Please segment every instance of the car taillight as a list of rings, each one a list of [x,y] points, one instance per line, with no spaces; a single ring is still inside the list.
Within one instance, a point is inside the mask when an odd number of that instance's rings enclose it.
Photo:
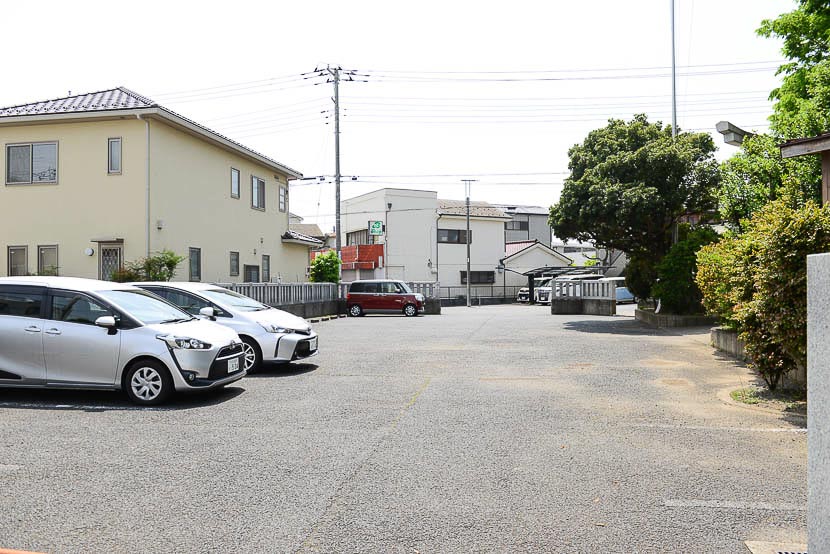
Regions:
[[[349,293],[348,292],[346,297],[347,301],[351,299],[351,294]]]

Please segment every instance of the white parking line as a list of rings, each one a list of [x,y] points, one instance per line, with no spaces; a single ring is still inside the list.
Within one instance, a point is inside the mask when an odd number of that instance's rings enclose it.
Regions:
[[[733,427],[701,426],[672,425],[660,424],[634,424],[633,427],[640,428],[648,428],[666,430],[680,430],[703,431],[734,432],[749,432],[772,433],[783,433],[806,434],[807,428],[768,428],[746,427]]]
[[[668,499],[663,501],[666,507],[681,508],[702,508],[725,509],[748,510],[781,511],[790,511],[807,512],[807,505],[785,504],[762,502],[718,501],[719,500],[681,499]]]
[[[6,407],[13,408],[40,409],[63,409],[68,410],[72,409],[79,410],[106,411],[116,410],[121,411],[159,411],[168,410],[172,408],[156,407],[128,406],[87,405],[59,404],[37,403],[5,402],[0,402],[0,408]]]

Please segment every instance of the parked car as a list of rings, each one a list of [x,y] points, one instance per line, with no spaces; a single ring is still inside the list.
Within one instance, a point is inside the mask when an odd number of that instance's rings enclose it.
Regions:
[[[286,363],[315,356],[318,352],[318,337],[306,320],[284,311],[273,308],[241,294],[219,286],[204,283],[184,282],[142,282],[134,285],[158,295],[189,313],[225,325],[238,333],[244,345],[244,368],[249,373],[257,372],[263,362],[276,363]]]
[[[346,299],[348,315],[354,317],[361,316],[366,313],[373,312],[402,313],[408,317],[416,316],[424,311],[424,304],[425,300],[422,294],[413,292],[405,282],[394,280],[363,280],[351,282]]]
[[[605,278],[601,280],[615,283],[616,295],[616,301],[618,304],[628,302],[635,303],[637,299],[628,289],[625,284],[625,277],[613,277],[611,278]]]
[[[540,282],[538,287],[534,290],[535,299],[536,303],[543,304],[551,304],[552,289],[551,284],[554,278],[550,277]]]
[[[523,287],[518,290],[516,301],[518,302],[525,303],[530,301],[530,291],[529,287]],[[545,282],[550,280],[549,276],[544,278],[534,278],[534,301],[536,296],[535,290]]]
[[[147,292],[129,285],[67,277],[0,277],[0,387],[84,388],[124,390],[133,402],[146,405],[163,403],[175,391],[206,390],[224,386],[243,377],[246,373],[241,361],[243,350],[239,336],[232,330],[208,321],[200,320]]]

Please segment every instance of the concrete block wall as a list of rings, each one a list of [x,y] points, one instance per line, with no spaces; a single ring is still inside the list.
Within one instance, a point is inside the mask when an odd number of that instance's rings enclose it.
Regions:
[[[807,265],[808,297],[808,328],[807,332],[808,352],[808,495],[808,552],[830,552],[830,422],[830,355],[830,253],[808,256]]]

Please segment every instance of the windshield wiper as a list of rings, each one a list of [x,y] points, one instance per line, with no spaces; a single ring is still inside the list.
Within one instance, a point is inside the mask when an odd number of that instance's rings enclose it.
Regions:
[[[164,324],[171,323],[175,323],[191,321],[197,318],[191,317],[189,318],[177,318],[160,321],[159,323]]]

